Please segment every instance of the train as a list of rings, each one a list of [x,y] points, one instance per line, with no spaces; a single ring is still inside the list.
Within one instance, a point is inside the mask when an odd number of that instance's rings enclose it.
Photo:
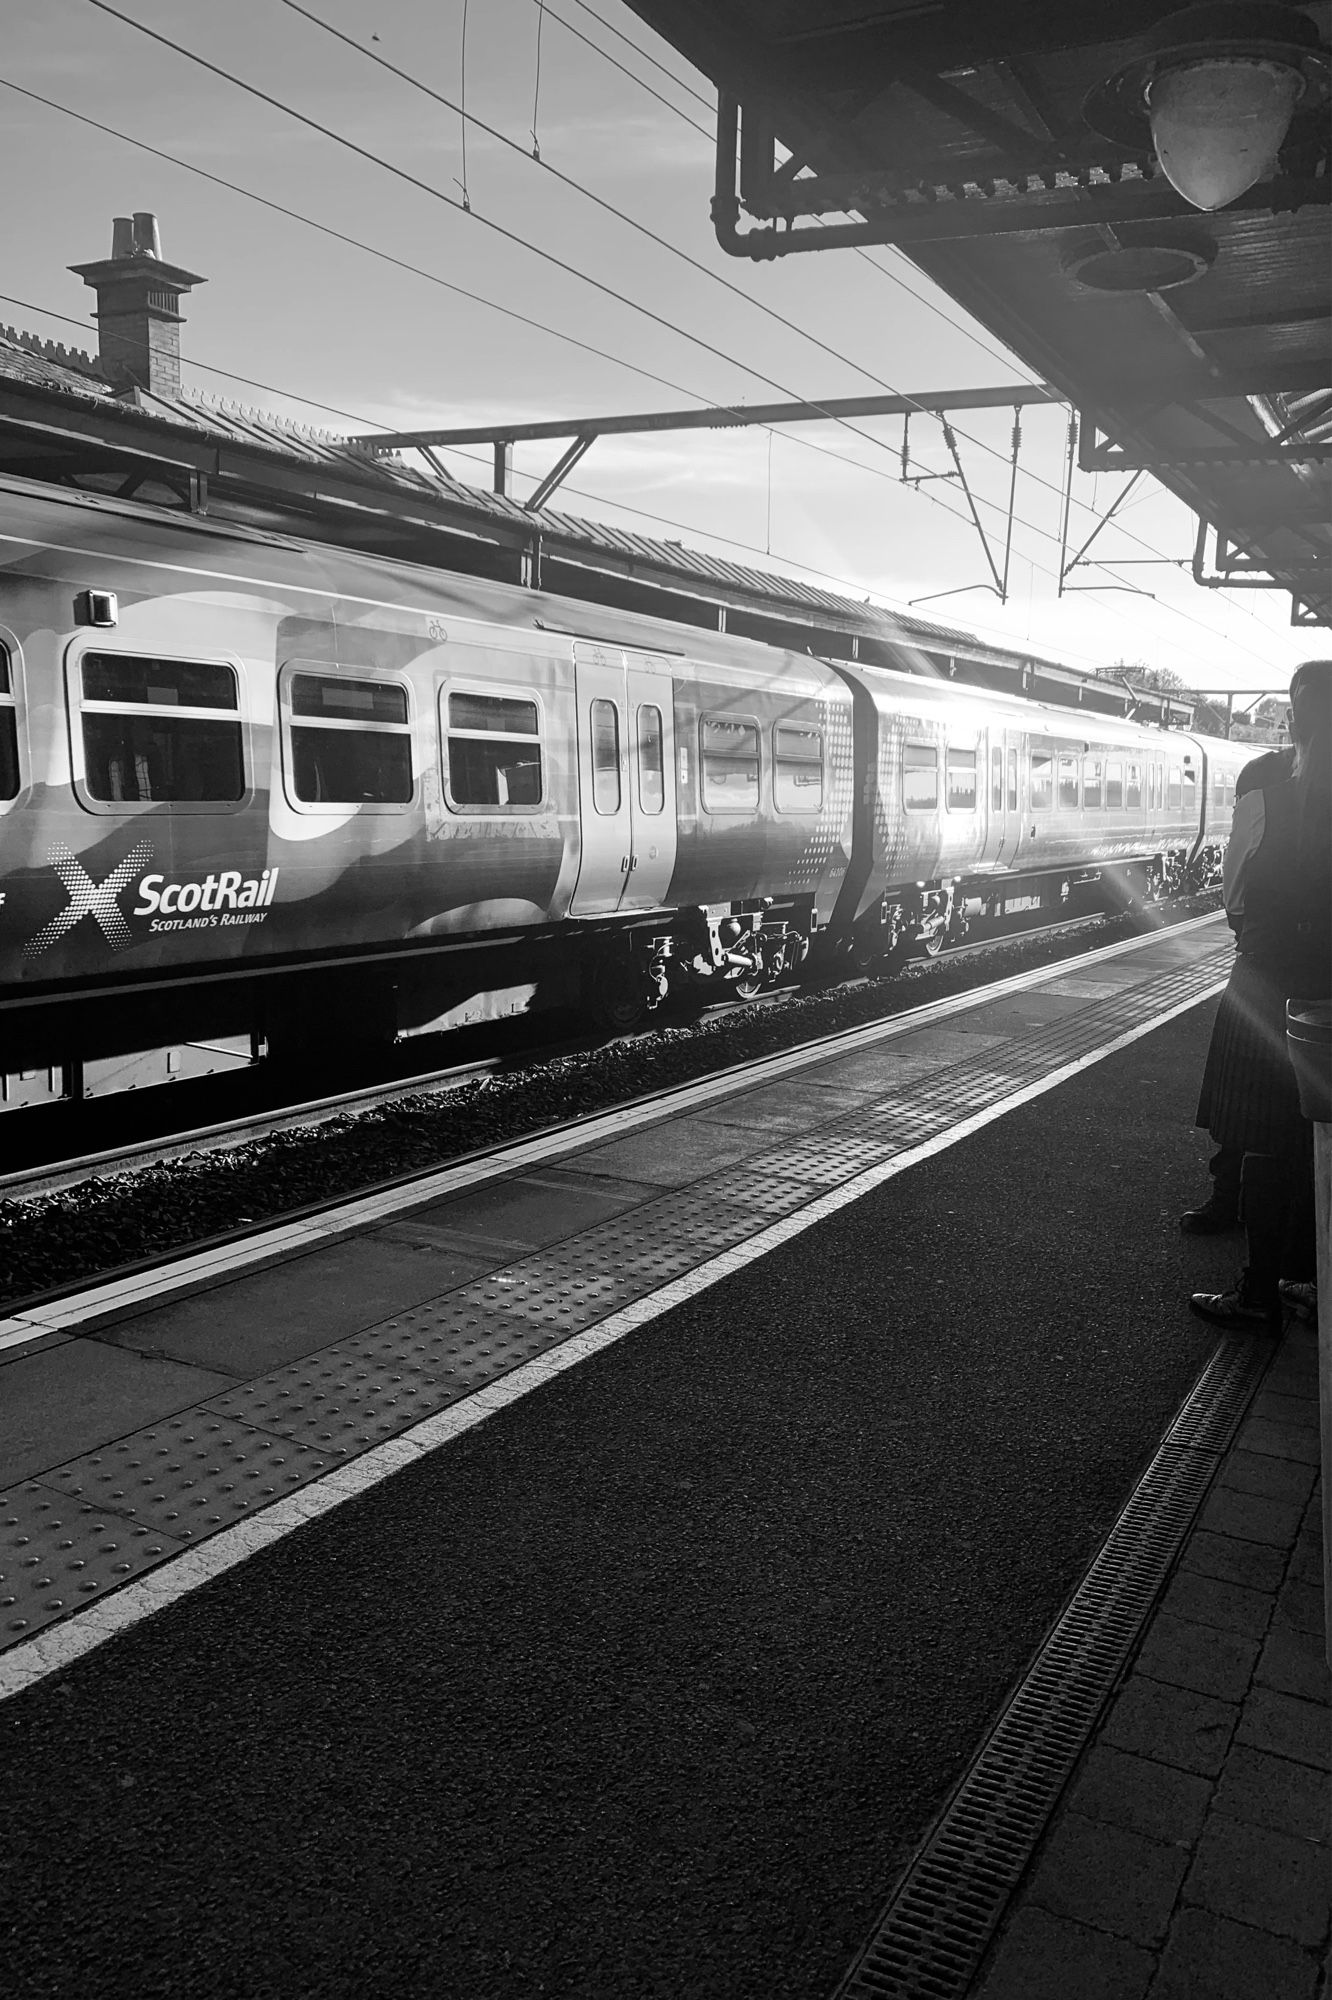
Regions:
[[[547,1006],[578,1006],[623,1030],[673,995],[753,994],[793,976],[886,966],[959,940],[975,912],[1091,891],[1127,903],[1217,879],[1244,750],[1227,742],[970,688],[910,668],[855,665],[528,589],[10,477],[0,494],[0,1071],[246,1032],[293,1058]]]

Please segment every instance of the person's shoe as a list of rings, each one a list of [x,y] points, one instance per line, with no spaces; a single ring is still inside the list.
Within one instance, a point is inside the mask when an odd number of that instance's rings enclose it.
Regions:
[[[1238,1229],[1240,1225],[1238,1213],[1234,1207],[1219,1202],[1213,1197],[1199,1207],[1185,1212],[1180,1218],[1180,1229],[1186,1234],[1214,1234],[1225,1233]]]
[[[1200,1293],[1192,1295],[1188,1304],[1194,1313],[1213,1324],[1232,1330],[1247,1330],[1280,1333],[1282,1321],[1282,1302],[1279,1296],[1263,1297],[1250,1290],[1243,1275],[1232,1290],[1217,1294]]]
[[[1279,1281],[1278,1290],[1281,1299],[1297,1320],[1307,1323],[1317,1323],[1317,1287],[1311,1281]]]

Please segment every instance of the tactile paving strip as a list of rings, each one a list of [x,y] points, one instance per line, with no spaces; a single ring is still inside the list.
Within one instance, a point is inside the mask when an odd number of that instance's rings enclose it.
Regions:
[[[12,1646],[183,1550],[184,1542],[79,1501],[36,1482],[25,1482],[0,1497],[0,1642]]]
[[[1185,1405],[1195,1425],[1209,1428],[1209,1449],[1180,1444],[1168,1433],[1079,1588],[900,1883],[867,1949],[837,1992],[843,2000],[965,2000],[994,1932],[1152,1609],[1246,1407],[1265,1372],[1270,1350],[1248,1338],[1224,1340]]]
[[[0,1645],[13,1643],[257,1507],[511,1371],[561,1341],[812,1202],[818,1195],[950,1126],[955,1119],[1098,1047],[1123,1029],[1216,983],[1232,957],[1228,942],[1204,959],[1181,964],[1182,948],[1168,951],[1126,991],[1097,1001],[1072,1017],[956,1060],[924,1051],[897,1058],[881,1098],[817,1121],[797,1136],[592,1228],[563,1245],[528,1255],[439,1298],[67,1466],[7,1495],[1,1530]],[[1205,1413],[1189,1418],[1210,1436],[1216,1421]]]
[[[456,1394],[421,1372],[396,1365],[391,1355],[366,1352],[364,1334],[357,1344],[346,1342],[210,1400],[203,1408],[229,1419],[305,1443],[340,1460],[404,1430],[445,1406]]]
[[[322,1452],[198,1410],[117,1441],[45,1474],[42,1482],[71,1497],[187,1542],[207,1535],[313,1479],[338,1461]]]

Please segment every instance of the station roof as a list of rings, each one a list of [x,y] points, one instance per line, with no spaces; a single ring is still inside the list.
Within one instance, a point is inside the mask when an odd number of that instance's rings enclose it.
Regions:
[[[833,254],[838,244],[891,242],[1080,410],[1082,463],[1089,469],[1146,467],[1200,517],[1195,578],[1208,585],[1289,590],[1294,623],[1332,623],[1332,252],[1326,111],[1297,114],[1273,175],[1214,213],[1191,208],[1162,175],[1144,120],[1108,136],[1083,114],[1089,96],[1142,54],[1144,39],[1176,10],[1166,0],[970,0],[628,0],[634,11],[720,88],[718,170],[712,214],[720,241],[736,255]],[[1310,76],[1325,79],[1330,5],[1189,10],[1194,17],[1261,13],[1310,42]]]
[[[186,391],[173,395],[113,386],[93,356],[0,326],[0,474],[207,515],[210,519],[495,578],[825,655],[899,667],[914,656],[918,670],[1079,707],[1186,725],[1193,715],[1190,699],[1129,689],[1061,663],[987,643],[962,629],[892,613],[794,578],[545,508],[536,511],[359,440]]]

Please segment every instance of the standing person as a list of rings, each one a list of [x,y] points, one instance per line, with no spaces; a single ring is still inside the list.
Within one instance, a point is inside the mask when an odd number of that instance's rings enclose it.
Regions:
[[[1300,1114],[1297,1085],[1284,1040],[1286,1000],[1332,998],[1332,660],[1303,662],[1292,683],[1293,775],[1260,786],[1238,803],[1225,862],[1225,900],[1228,917],[1237,929],[1237,956],[1217,1020],[1204,1086],[1208,1127],[1216,1144],[1243,1152],[1241,1188],[1249,1260],[1232,1291],[1193,1295],[1190,1307],[1203,1318],[1226,1327],[1280,1326],[1280,1279],[1305,1281],[1313,1271],[1312,1128]]]
[[[1233,1147],[1219,1145],[1208,1164],[1213,1189],[1206,1201],[1180,1215],[1180,1230],[1190,1234],[1226,1234],[1240,1226],[1240,1182],[1243,1152]],[[1266,752],[1244,765],[1237,777],[1235,787],[1235,808],[1245,795],[1291,775],[1294,762],[1293,745]],[[1208,1128],[1212,1055],[1224,1026],[1222,1015],[1218,1012],[1208,1053],[1195,1124]],[[1290,691],[1292,700],[1304,666],[1300,666],[1292,679]],[[1238,932],[1238,918],[1230,918],[1232,929]]]

